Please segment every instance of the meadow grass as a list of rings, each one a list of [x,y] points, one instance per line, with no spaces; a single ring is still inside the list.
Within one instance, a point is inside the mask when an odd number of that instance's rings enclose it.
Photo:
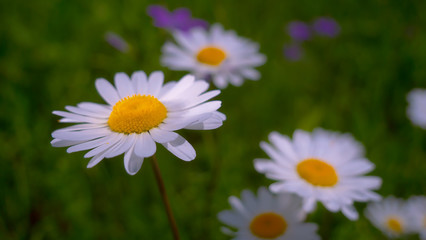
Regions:
[[[241,87],[227,87],[217,98],[223,101],[221,111],[229,117],[221,128],[211,131],[179,131],[197,150],[197,159],[188,163],[180,160],[160,146],[157,155],[171,203],[183,239],[229,239],[220,232],[216,213],[229,207],[227,197],[237,195],[245,188],[255,190],[272,182],[253,169],[253,158],[267,157],[258,145],[273,130],[289,135],[296,129],[312,130],[317,127],[350,133],[365,145],[367,157],[377,166],[372,174],[383,178],[383,186],[378,192],[384,196],[393,195],[404,198],[426,193],[426,131],[412,125],[406,116],[406,95],[413,87],[426,88],[426,18],[424,1],[355,1],[296,0],[280,1],[184,1],[161,1],[169,9],[188,7],[195,17],[206,19],[210,23],[219,22],[227,29],[233,29],[240,35],[258,42],[268,59],[265,65],[259,68],[263,77],[257,82],[248,81]],[[87,162],[82,153],[67,154],[64,148],[53,148],[50,144],[52,130],[65,126],[50,112],[85,101],[104,103],[95,90],[94,80],[101,76],[111,81],[116,72],[123,72],[163,70],[167,80],[179,80],[185,72],[174,72],[160,66],[160,48],[170,36],[163,30],[155,28],[145,9],[155,2],[145,1],[62,0],[9,1],[1,0],[0,5],[0,123],[1,158],[0,165],[0,239],[171,239],[171,234],[148,158],[137,175],[129,176],[124,169],[122,156],[105,160],[93,169],[86,169]],[[291,41],[283,29],[290,20],[311,21],[320,16],[331,16],[341,24],[342,32],[336,39],[316,38],[303,44],[305,55],[300,62],[289,62],[282,57],[283,43]],[[308,219],[317,223],[322,239],[385,239],[362,215],[359,221],[351,222],[341,214],[330,214],[321,206]],[[128,55],[117,51],[105,42],[104,35],[108,30],[119,34],[132,46]],[[357,203],[356,207],[361,213],[366,204]]]

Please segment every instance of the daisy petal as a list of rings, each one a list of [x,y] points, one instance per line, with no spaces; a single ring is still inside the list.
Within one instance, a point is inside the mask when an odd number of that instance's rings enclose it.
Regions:
[[[145,133],[142,133],[138,136],[137,137],[136,143],[134,148],[135,154],[143,158],[151,157],[156,151],[156,145],[154,141],[148,132],[143,132]]]
[[[100,78],[95,81],[95,85],[97,90],[101,96],[106,102],[112,106],[117,102],[121,99],[120,98],[116,90],[112,85],[111,83],[110,83],[106,80],[102,78]]]
[[[191,161],[196,158],[196,154],[195,150],[189,142],[179,135],[178,136],[175,140],[174,140],[170,142],[164,143],[163,144],[164,147],[176,156],[181,159],[185,161]]]
[[[134,95],[135,93],[131,81],[130,83],[130,79],[127,74],[120,72],[121,73],[116,73],[114,79],[117,90],[120,97],[121,98],[123,98]]]
[[[164,76],[163,72],[159,71],[154,71],[156,72],[151,73],[148,80],[148,88],[149,94],[155,96],[156,98],[159,94],[164,80]]]
[[[155,142],[162,143],[169,142],[175,140],[178,136],[178,134],[174,132],[170,131],[163,130],[158,128],[154,128],[149,131],[151,135]]]
[[[135,145],[134,145],[125,153],[124,160],[124,165],[126,170],[129,175],[135,175],[140,169],[143,163],[144,159],[145,158],[139,157],[139,156],[135,154],[134,149]]]

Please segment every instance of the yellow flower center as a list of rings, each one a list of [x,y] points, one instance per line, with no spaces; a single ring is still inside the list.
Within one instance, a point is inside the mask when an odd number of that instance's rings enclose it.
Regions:
[[[122,99],[114,105],[113,109],[109,117],[108,122],[109,127],[113,131],[127,134],[136,133],[140,134],[158,126],[167,116],[167,109],[158,99],[150,95],[141,95],[139,94],[128,97]]]
[[[401,233],[402,231],[402,225],[400,221],[399,220],[399,219],[393,217],[389,217],[386,223],[386,224],[389,229],[397,233]]]
[[[317,186],[326,187],[330,187],[335,185],[338,181],[338,177],[335,170],[332,166],[328,164],[323,161],[313,158],[308,159],[304,160],[297,165],[297,171],[299,176],[311,184]]]
[[[198,61],[205,64],[210,65],[216,66],[221,64],[224,59],[226,58],[226,54],[222,49],[212,46],[208,46],[201,49],[196,56]]]
[[[267,239],[273,239],[278,237],[285,233],[287,227],[287,223],[283,217],[277,214],[270,212],[266,212],[268,213],[263,213],[258,215],[251,221],[250,226],[251,233],[260,238]]]

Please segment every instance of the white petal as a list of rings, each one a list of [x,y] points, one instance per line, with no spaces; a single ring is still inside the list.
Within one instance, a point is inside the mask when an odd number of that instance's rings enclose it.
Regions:
[[[150,157],[156,152],[156,145],[150,134],[147,132],[143,132],[145,133],[141,133],[137,138],[134,151],[135,151],[135,154],[143,158]]]
[[[163,130],[158,128],[154,128],[149,131],[151,135],[155,142],[162,143],[169,142],[175,140],[178,136],[178,134],[174,132]]]
[[[173,97],[177,96],[193,85],[195,78],[193,75],[189,75],[189,74],[185,76],[182,79],[178,81],[176,85],[174,85],[172,89],[162,96],[161,101],[166,101],[173,98]]]
[[[357,220],[359,216],[357,211],[356,210],[352,205],[348,205],[350,206],[344,206],[342,209],[343,214],[349,219],[353,221]]]
[[[252,80],[256,80],[260,79],[260,74],[257,70],[250,68],[246,68],[241,70],[241,74],[246,78]]]
[[[81,141],[74,141],[58,139],[54,139],[50,142],[53,147],[65,147],[81,143]]]
[[[164,80],[164,76],[163,72],[159,71],[154,71],[156,72],[151,73],[148,80],[148,91],[149,95],[152,95],[156,97],[159,95]]]
[[[119,155],[125,152],[126,152],[135,144],[136,140],[136,134],[133,133],[122,137],[124,141],[123,142],[120,146],[115,149],[115,151],[110,152],[107,156],[106,154],[106,158],[111,158]]]
[[[121,73],[116,73],[114,78],[116,87],[120,98],[123,98],[134,95],[135,93],[131,81],[130,83],[130,79],[127,74],[120,72]]]
[[[56,115],[64,117],[66,120],[67,118],[67,122],[77,122],[96,123],[106,123],[106,122],[105,118],[101,118],[84,116],[79,114],[72,113],[63,111],[53,111],[52,113]],[[65,119],[61,119],[60,122],[63,122],[64,120]]]
[[[84,157],[87,158],[92,157],[101,153],[108,150],[108,149],[110,150],[121,140],[122,136],[119,134],[112,134],[108,136],[105,142],[101,145],[93,149],[85,154]],[[103,158],[105,155],[102,157]]]
[[[144,71],[137,71],[133,73],[131,77],[135,93],[138,94],[144,95],[145,94],[148,92],[148,88],[147,77]]]
[[[140,169],[142,165],[144,158],[138,156],[134,153],[134,149],[135,145],[134,145],[125,153],[124,160],[124,165],[126,170],[129,175],[133,175],[137,173]]]
[[[110,114],[108,111],[108,113],[102,112],[96,112],[90,111],[86,109],[81,108],[72,106],[66,106],[65,109],[71,112],[76,114],[81,115],[87,116],[95,118],[108,118]]]
[[[108,116],[111,112],[111,106],[107,105],[94,103],[88,102],[84,102],[77,104],[78,107],[94,112],[98,112],[104,114],[108,114]]]
[[[85,141],[101,137],[108,135],[112,133],[108,128],[103,128],[99,129],[93,129],[78,131],[73,132],[67,131],[62,131],[61,129],[57,130],[52,133],[52,137],[55,138],[66,140],[77,141]]]
[[[118,102],[120,99],[116,90],[111,83],[110,83],[106,80],[102,78],[100,78],[96,80],[95,85],[97,90],[101,96],[106,102],[112,106],[114,106],[116,102]]]
[[[228,82],[224,76],[220,75],[217,75],[212,77],[213,79],[213,83],[219,88],[223,89],[227,87],[228,83]]]
[[[75,152],[82,151],[95,148],[106,143],[109,139],[109,135],[104,137],[93,140],[81,143],[73,146],[67,149],[67,152],[70,153]]]
[[[179,134],[178,138],[173,141],[169,142],[163,144],[164,147],[176,156],[181,159],[185,161],[190,161],[194,159],[195,159],[196,155],[195,149],[193,148],[191,144],[182,137]]]

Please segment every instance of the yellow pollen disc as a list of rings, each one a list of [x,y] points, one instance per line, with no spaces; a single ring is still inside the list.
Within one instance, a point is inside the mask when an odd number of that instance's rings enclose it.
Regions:
[[[113,109],[109,117],[108,122],[109,127],[113,131],[127,134],[136,133],[140,134],[158,126],[167,116],[167,109],[158,99],[150,95],[141,95],[139,94],[128,97],[122,99],[114,105]]]
[[[221,49],[213,46],[209,46],[204,48],[199,51],[196,57],[199,62],[206,64],[215,66],[220,65],[225,58],[226,58],[226,53]]]
[[[334,168],[330,165],[320,160],[313,158],[308,159],[304,160],[297,165],[297,171],[299,176],[311,184],[317,186],[326,187],[330,187],[335,185],[338,181],[338,177]]]
[[[389,218],[386,223],[387,227],[391,230],[397,233],[401,233],[402,231],[402,225],[398,219],[396,218]]]
[[[250,225],[250,229],[252,234],[260,238],[267,239],[273,239],[278,237],[285,233],[287,227],[287,223],[283,217],[277,214],[270,212],[266,212],[268,213],[263,213],[258,215],[251,221]]]

